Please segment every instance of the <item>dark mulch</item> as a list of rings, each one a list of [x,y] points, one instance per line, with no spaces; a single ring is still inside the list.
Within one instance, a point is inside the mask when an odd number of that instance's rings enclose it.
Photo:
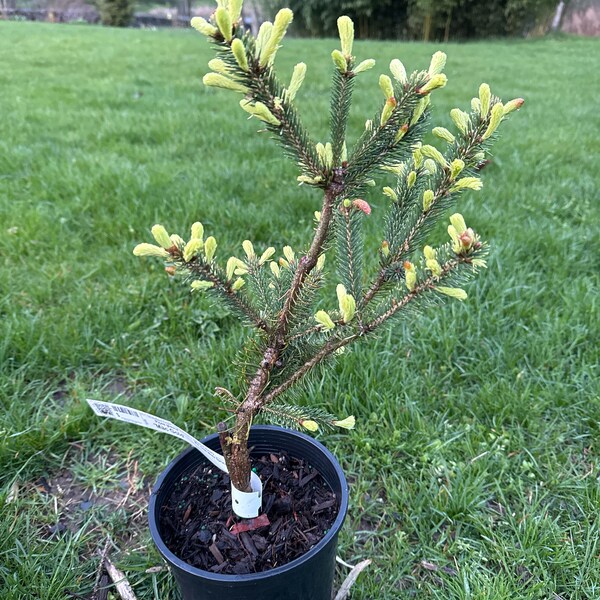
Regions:
[[[229,477],[210,465],[200,465],[181,477],[163,509],[160,525],[163,538],[168,548],[182,560],[201,569],[224,574],[243,574],[265,571],[285,564],[303,555],[324,536],[337,516],[339,500],[317,470],[302,460],[281,453],[263,456],[254,461],[254,468],[263,482],[263,514],[258,519],[245,521],[232,514]]]

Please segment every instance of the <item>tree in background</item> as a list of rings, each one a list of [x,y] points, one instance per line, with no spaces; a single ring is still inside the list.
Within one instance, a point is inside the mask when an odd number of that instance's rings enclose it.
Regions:
[[[549,24],[556,7],[556,0],[290,0],[262,0],[268,16],[273,14],[285,4],[294,10],[296,17],[294,28],[297,35],[334,37],[336,33],[336,16],[342,12],[351,17],[357,25],[357,37],[375,39],[407,39],[430,40],[471,39],[544,32]]]
[[[99,0],[97,6],[100,16],[102,24],[106,26],[121,27],[127,27],[130,23],[133,17],[134,11],[133,3],[129,0]]]

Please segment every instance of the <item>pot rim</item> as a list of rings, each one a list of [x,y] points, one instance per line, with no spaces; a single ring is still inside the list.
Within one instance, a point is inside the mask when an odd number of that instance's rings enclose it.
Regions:
[[[310,436],[298,431],[271,425],[254,425],[252,430],[283,432],[287,435],[294,437],[318,447],[320,451],[333,466],[341,484],[340,504],[337,516],[325,536],[314,546],[301,556],[282,566],[258,573],[240,574],[221,574],[203,570],[189,564],[175,555],[165,544],[158,529],[158,523],[155,517],[157,497],[165,479],[178,462],[191,453],[198,452],[195,448],[189,447],[172,460],[161,473],[153,486],[148,507],[148,517],[151,536],[161,555],[168,561],[191,575],[222,582],[235,582],[261,580],[290,571],[309,560],[331,541],[334,536],[338,535],[344,521],[348,509],[349,493],[347,481],[341,466],[335,457],[322,443]],[[203,438],[202,442],[211,441],[219,437],[216,433]]]

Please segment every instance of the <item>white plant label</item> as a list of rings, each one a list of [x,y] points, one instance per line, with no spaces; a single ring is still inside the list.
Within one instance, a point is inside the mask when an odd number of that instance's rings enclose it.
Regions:
[[[223,456],[212,450],[182,429],[169,421],[142,411],[127,406],[90,399],[86,400],[96,415],[138,425],[171,435],[184,441],[195,448],[205,456],[211,463],[224,472],[229,472]],[[253,518],[258,516],[262,503],[262,482],[256,473],[251,472],[251,482],[252,492],[241,492],[231,484],[232,504],[233,511],[242,518]]]

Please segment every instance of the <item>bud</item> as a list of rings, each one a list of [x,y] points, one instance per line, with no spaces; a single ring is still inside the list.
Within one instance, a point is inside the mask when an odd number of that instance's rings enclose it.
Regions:
[[[504,107],[502,103],[498,102],[492,107],[490,115],[490,121],[488,127],[482,136],[482,140],[488,139],[496,130],[502,119],[504,115]]]
[[[451,177],[453,179],[454,179],[461,173],[465,166],[465,162],[460,159],[454,159],[450,165]]]
[[[524,99],[522,98],[517,98],[507,102],[504,106],[504,116],[505,116],[510,113],[521,108],[521,107],[524,103]]]
[[[244,94],[248,92],[248,88],[242,84],[238,83],[227,77],[221,74],[213,73],[209,73],[203,76],[203,84],[210,87],[216,87],[244,93]]]
[[[366,59],[357,65],[352,71],[356,74],[369,70],[375,66],[376,62],[375,60],[371,59]]]
[[[278,263],[279,261],[279,266],[282,266],[280,267],[288,269],[290,268],[290,264],[287,260],[282,257],[280,257]]]
[[[256,58],[259,58],[261,50],[265,46],[269,39],[273,28],[273,24],[269,21],[265,21],[260,26],[258,34],[256,38]]]
[[[392,114],[396,106],[396,101],[394,97],[391,97],[386,100],[381,116],[380,123],[383,126],[388,121]]]
[[[441,88],[445,87],[447,83],[447,76],[442,73],[435,75],[423,86],[417,90],[417,93],[424,95],[428,94],[432,91]]]
[[[413,146],[413,151],[412,153],[414,166],[417,170],[422,166],[423,162],[423,155],[421,151],[422,144],[419,142]]]
[[[335,328],[335,324],[326,311],[320,310],[314,316],[315,320],[321,325],[324,330],[331,330]]]
[[[241,108],[245,111],[261,120],[274,126],[280,126],[281,122],[273,115],[266,105],[261,102],[257,102],[253,105],[246,99],[241,99],[240,104]]]
[[[385,165],[380,168],[383,170],[388,171],[398,176],[403,176],[405,173],[406,169],[406,165],[403,163],[398,163],[390,165]]]
[[[318,423],[312,420],[308,420],[300,419],[299,422],[300,425],[309,431],[314,432],[318,431],[319,428]]]
[[[232,25],[231,16],[226,8],[222,6],[217,8],[215,15],[215,20],[218,27],[225,40],[230,41],[232,38]]]
[[[373,126],[373,121],[369,119],[365,121],[365,130],[368,131],[372,130]]]
[[[177,234],[171,234],[170,236],[171,244],[175,246],[179,249],[182,249],[185,245],[185,241]]]
[[[455,137],[450,131],[443,127],[436,127],[431,131],[434,135],[446,141],[451,144],[455,142]]]
[[[438,277],[442,274],[442,269],[438,261],[434,259],[429,259],[431,260],[426,260],[426,266],[431,272],[433,276]]]
[[[407,177],[407,184],[408,188],[412,188],[414,185],[416,181],[417,176],[415,171],[410,171]]]
[[[199,280],[194,280],[191,284],[191,290],[194,291],[204,291],[214,287],[214,283],[209,281]]]
[[[395,137],[395,143],[399,142],[405,135],[408,131],[409,127],[408,123],[405,123],[401,126],[400,126]]]
[[[208,37],[214,37],[218,33],[218,29],[201,17],[193,17],[190,23],[192,27],[204,35]]]
[[[350,430],[350,429],[354,429],[355,425],[355,417],[352,415],[342,420],[335,420],[333,421],[333,425],[339,427]]]
[[[395,191],[390,187],[384,187],[383,189],[383,193],[395,202],[399,199]]]
[[[371,179],[367,179],[363,182],[368,186],[371,187],[375,187],[376,185],[376,184],[375,180]]]
[[[476,235],[472,228],[468,228],[459,235],[459,239],[464,249],[471,249],[473,245],[476,240]]]
[[[196,222],[192,225],[191,230],[191,238],[194,239],[198,239],[202,240],[203,238],[204,229],[202,223],[198,222]]]
[[[153,236],[157,243],[165,249],[172,248],[173,244],[167,231],[162,225],[157,224],[152,227],[151,232]]]
[[[235,270],[240,266],[245,267],[245,263],[236,257],[233,256],[228,259],[226,266],[226,276],[227,280],[232,280]]]
[[[387,240],[384,240],[381,245],[381,250],[382,254],[385,258],[389,257],[390,254],[389,243]]]
[[[342,300],[340,304],[340,308],[342,315],[343,322],[346,323],[350,322],[354,317],[355,313],[356,305],[354,297],[350,294],[346,294]]]
[[[430,158],[436,161],[444,169],[447,165],[446,161],[443,155],[434,147],[430,145],[423,145],[420,150],[423,156]]]
[[[301,175],[297,177],[297,181],[301,184],[305,183],[313,185],[319,183],[320,180],[321,182],[321,177],[317,177],[313,178],[308,176],[302,175]]]
[[[352,205],[358,210],[362,211],[364,214],[369,215],[371,214],[371,208],[370,206],[365,200],[361,199],[354,199],[356,200],[352,201]]]
[[[208,61],[208,66],[211,70],[215,72],[226,76],[231,75],[227,65],[224,61],[220,59],[215,58]]]
[[[166,250],[161,247],[152,244],[146,243],[141,243],[136,246],[133,250],[133,255],[140,257],[149,256],[161,258],[169,258],[169,254]]]
[[[317,223],[320,221],[321,217],[321,212],[319,211],[315,211],[314,214],[314,218]]]
[[[279,278],[280,274],[280,270],[279,265],[275,262],[271,262],[269,265],[270,268],[273,274],[276,278]]]
[[[255,258],[255,254],[254,250],[253,245],[250,240],[245,240],[242,244],[243,249],[248,259],[252,259]]]
[[[430,209],[433,202],[434,202],[435,196],[434,192],[429,189],[424,192],[423,197],[423,211],[426,212]]]
[[[232,52],[238,64],[242,70],[247,71],[249,70],[245,47],[242,41],[238,37],[232,41],[231,48]]]
[[[242,10],[243,0],[229,0],[228,7],[232,23],[236,23],[240,19]]]
[[[279,45],[285,35],[286,31],[293,19],[293,12],[288,8],[282,8],[277,14],[274,20],[273,26],[268,40],[265,44],[260,53],[260,58],[259,63],[261,67],[264,67],[271,63],[274,58]]]
[[[450,235],[452,242],[452,251],[459,255],[462,251],[462,245],[459,238],[459,235],[456,229],[453,225],[449,225],[447,229],[449,235]]]
[[[352,49],[354,37],[354,25],[352,20],[346,16],[342,16],[338,18],[337,23],[341,44],[341,49],[344,56],[350,58],[352,54]]]
[[[333,166],[333,155],[332,146],[330,142],[327,142],[325,145],[324,154],[327,167],[330,168]]]
[[[339,309],[342,315],[342,319],[345,323],[349,321],[354,315],[354,308],[351,306],[354,301],[353,297],[347,293],[345,286],[342,284],[338,284],[336,288],[336,292],[338,300]],[[345,298],[351,297],[352,299],[349,303]],[[350,316],[350,318],[346,317]]]
[[[290,246],[286,246],[283,248],[283,252],[286,259],[291,263],[295,260],[295,254],[291,247]]]
[[[394,97],[394,91],[393,87],[392,82],[389,76],[382,74],[379,78],[379,85],[387,100]]]
[[[346,198],[347,199],[344,199],[342,204],[344,208],[348,209],[352,206],[352,202],[350,199]]]
[[[287,91],[287,97],[288,101],[293,101],[304,80],[306,74],[307,68],[306,63],[298,63],[294,68],[290,82]]]
[[[185,246],[183,253],[183,257],[185,262],[189,262],[191,259],[197,255],[197,253],[201,251],[203,247],[203,241],[196,238],[192,238]]]
[[[407,76],[405,68],[402,62],[397,59],[393,59],[389,66],[391,72],[393,76],[397,81],[403,85],[407,84]]]
[[[322,271],[324,267],[326,259],[326,255],[325,254],[321,254],[317,259],[316,268],[317,271]]]
[[[450,115],[453,121],[457,127],[463,134],[467,134],[469,128],[470,120],[468,115],[464,112],[457,108],[455,108],[450,111]]]
[[[275,248],[273,247],[268,247],[263,253],[260,258],[259,260],[259,264],[262,265],[269,260],[270,260],[275,253]]]
[[[417,104],[414,111],[410,122],[410,126],[411,126],[417,123],[430,103],[430,96],[426,96],[420,100]]]
[[[480,114],[481,112],[481,102],[479,98],[472,98],[471,101],[471,107],[472,111]]]
[[[457,299],[461,302],[467,298],[467,293],[463,290],[459,288],[441,287],[442,286],[434,288],[439,292],[446,295]]]
[[[470,189],[476,191],[482,190],[483,185],[482,181],[476,177],[465,177],[458,180],[454,183],[450,189],[451,192],[460,191],[466,189]]]
[[[206,261],[209,262],[213,259],[217,246],[216,240],[212,235],[206,239],[204,247]]]
[[[343,54],[338,50],[336,49],[332,51],[331,56],[334,64],[341,73],[346,73],[348,67],[346,59]]]
[[[452,225],[460,236],[463,232],[467,229],[465,221],[463,216],[459,213],[456,213],[450,216],[450,221]]]
[[[438,74],[441,74],[445,66],[447,57],[444,52],[439,51],[434,53],[431,59],[430,65],[427,73],[431,76],[434,76]]]
[[[435,249],[428,245],[426,245],[423,250],[425,258],[428,260],[435,260],[437,257],[437,253]]]
[[[431,159],[426,159],[423,164],[424,169],[426,170],[429,175],[433,175],[435,174],[437,170],[437,166],[435,162]]]
[[[479,97],[481,109],[480,110],[481,118],[484,119],[486,118],[490,107],[491,96],[491,92],[490,87],[487,83],[482,83],[479,88]]]
[[[327,168],[327,159],[325,151],[325,145],[320,142],[316,144],[315,148],[320,161],[323,166]]]
[[[408,290],[411,292],[413,291],[416,285],[417,278],[416,269],[414,265],[408,261],[404,261],[405,275],[405,284]]]
[[[234,291],[238,291],[245,285],[245,281],[240,277],[236,279],[236,281],[232,284],[231,289]]]

